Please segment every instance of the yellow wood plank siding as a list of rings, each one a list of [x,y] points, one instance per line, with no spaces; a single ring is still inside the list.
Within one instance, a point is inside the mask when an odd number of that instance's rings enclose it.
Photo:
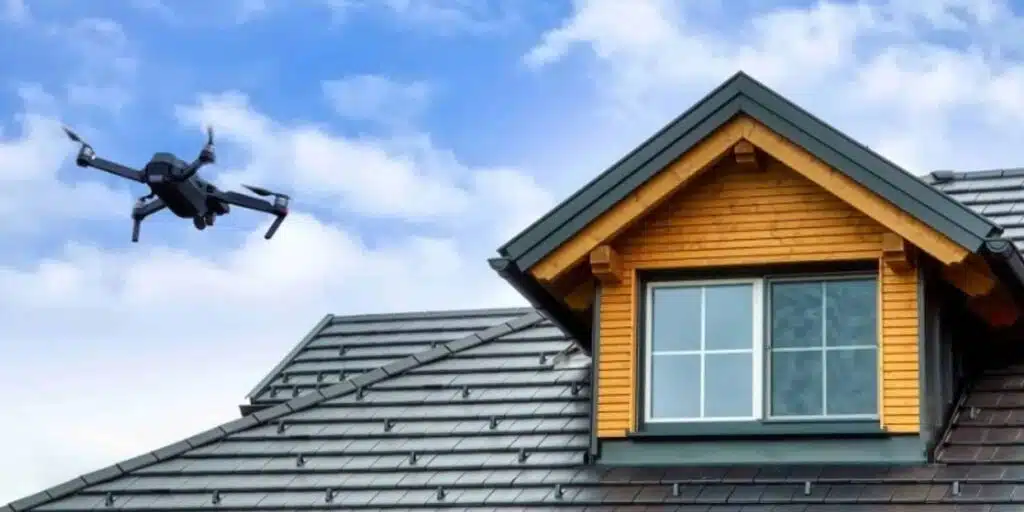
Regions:
[[[919,385],[918,330],[919,326],[918,307],[918,284],[917,273],[898,274],[882,264],[880,281],[881,311],[880,319],[881,345],[880,369],[882,377],[880,389],[881,417],[883,425],[888,431],[902,433],[914,433],[919,431]]]
[[[746,171],[728,162],[717,165],[619,236],[613,244],[620,253],[625,273],[620,283],[601,290],[597,428],[600,438],[620,437],[634,428],[638,405],[635,398],[637,352],[635,334],[637,293],[635,272],[640,269],[691,268],[830,261],[878,260],[885,227],[780,163],[770,160],[765,171]],[[916,277],[884,273],[880,286],[882,314],[881,329],[892,342],[882,341],[883,364],[881,392],[887,425],[900,432],[917,430],[917,408]]]

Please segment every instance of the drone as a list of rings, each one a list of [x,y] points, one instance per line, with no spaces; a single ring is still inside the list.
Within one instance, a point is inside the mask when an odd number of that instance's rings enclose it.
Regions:
[[[217,217],[228,214],[232,205],[274,215],[275,219],[263,237],[269,240],[274,235],[288,214],[289,196],[259,187],[242,185],[257,196],[273,198],[273,202],[233,191],[222,191],[199,176],[198,171],[204,166],[215,162],[213,127],[207,127],[207,142],[193,162],[188,163],[167,152],[156,152],[141,171],[98,157],[92,147],[65,125],[64,130],[71,141],[81,145],[75,163],[80,167],[97,169],[130,180],[149,185],[150,193],[139,198],[135,204],[131,216],[133,221],[132,242],[138,242],[141,222],[154,213],[167,209],[180,218],[191,218],[196,229],[203,230],[208,226],[213,226]]]

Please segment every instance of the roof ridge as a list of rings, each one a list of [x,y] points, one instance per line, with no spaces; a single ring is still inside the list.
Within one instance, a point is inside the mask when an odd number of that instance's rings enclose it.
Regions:
[[[0,508],[0,512],[23,512],[67,496],[88,487],[108,481],[157,463],[171,459],[191,450],[216,442],[238,432],[254,427],[267,424],[286,415],[308,409],[328,400],[338,398],[427,364],[534,325],[544,320],[544,316],[535,310],[516,318],[484,329],[465,337],[443,343],[434,348],[405,357],[337,384],[317,390],[220,425],[164,447],[77,477],[68,481],[12,502]]]
[[[372,313],[348,315],[330,315],[335,322],[358,322],[382,320],[435,319],[498,316],[514,314],[528,314],[535,309],[524,305],[523,307],[498,308],[478,308],[466,309],[409,311],[393,313]]]
[[[929,181],[940,183],[951,180],[972,180],[995,179],[1007,177],[1024,177],[1024,167],[1009,167],[1005,168],[981,169],[963,171],[949,170],[934,170],[925,175]]]

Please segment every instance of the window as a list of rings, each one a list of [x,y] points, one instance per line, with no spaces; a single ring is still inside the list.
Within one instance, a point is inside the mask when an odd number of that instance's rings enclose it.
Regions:
[[[648,284],[647,293],[645,416],[647,422],[682,422],[834,419],[839,420],[871,419],[877,417],[877,301],[875,277],[842,277],[786,279],[760,279]]]

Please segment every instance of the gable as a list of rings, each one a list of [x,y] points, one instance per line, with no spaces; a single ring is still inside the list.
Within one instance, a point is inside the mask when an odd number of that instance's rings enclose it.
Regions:
[[[809,114],[743,73],[738,73],[615,165],[499,249],[499,253],[523,270],[532,267],[568,241],[610,208],[632,194],[643,184],[740,114],[749,116],[843,175],[969,251],[977,251],[987,237],[998,235],[1000,227],[927,185]]]
[[[945,264],[962,262],[969,251],[886,200],[840,173],[836,172],[822,162],[746,115],[738,115],[648,181],[640,186],[622,201],[610,208],[549,254],[529,268],[529,273],[542,283],[553,283],[583,261],[598,246],[612,239],[635,222],[647,215],[661,203],[720,161],[741,158],[734,153],[746,144],[748,152],[755,148],[786,165],[817,185],[851,205]]]

